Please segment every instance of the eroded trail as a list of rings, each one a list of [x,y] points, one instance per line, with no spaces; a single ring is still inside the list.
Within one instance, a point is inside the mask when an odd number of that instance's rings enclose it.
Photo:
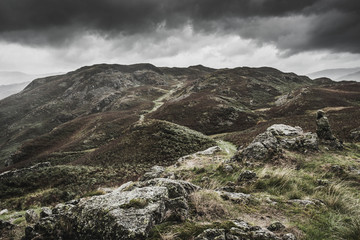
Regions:
[[[184,83],[185,82],[180,82],[173,88],[166,93],[155,100],[153,101],[154,105],[152,109],[140,115],[138,123],[143,123],[146,115],[155,111],[161,107],[167,101],[168,101],[171,96],[178,90],[183,87]]]

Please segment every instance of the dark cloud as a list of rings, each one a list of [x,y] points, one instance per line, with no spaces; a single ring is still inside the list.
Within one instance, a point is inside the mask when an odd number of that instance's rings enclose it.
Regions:
[[[272,43],[280,49],[293,53],[309,50],[327,49],[337,52],[347,52],[360,53],[360,0],[303,0],[299,1],[281,0],[191,0],[51,0],[0,0],[0,38],[6,41],[16,42],[33,45],[65,45],[85,32],[101,35],[108,38],[135,35],[151,36],[160,27],[170,30],[179,29],[188,24],[192,25],[196,32],[204,33],[237,34],[244,38],[253,39],[260,43]]]

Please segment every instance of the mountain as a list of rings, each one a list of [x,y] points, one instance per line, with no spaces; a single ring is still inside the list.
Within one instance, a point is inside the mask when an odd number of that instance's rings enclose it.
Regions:
[[[360,67],[357,68],[347,68],[329,69],[323,70],[316,72],[308,74],[309,77],[313,79],[324,77],[330,78],[337,81],[344,80],[355,80],[359,81],[358,78],[352,79],[347,77],[350,75],[360,71]]]
[[[308,130],[314,130],[311,124],[313,117],[310,113],[318,109],[327,107],[329,111],[342,117],[352,110],[351,118],[357,115],[360,88],[358,83],[338,83],[326,81],[313,81],[307,77],[297,75],[293,73],[284,73],[276,69],[264,67],[258,68],[211,69],[199,65],[186,68],[159,68],[150,64],[120,65],[111,65],[102,64],[80,68],[67,74],[37,79],[33,81],[21,92],[0,101],[0,163],[9,165],[16,163],[35,163],[54,155],[54,162],[61,162],[60,158],[65,158],[67,162],[71,162],[83,155],[90,156],[88,152],[103,147],[119,138],[128,127],[152,119],[163,120],[187,127],[208,135],[233,133],[246,130],[256,127],[260,124],[267,126],[276,118],[289,123],[301,123]],[[345,139],[350,128],[355,128],[359,121],[354,120],[337,132]],[[46,144],[38,144],[42,136],[50,133],[50,140],[45,140]]]
[[[22,83],[13,84],[7,85],[0,85],[0,99],[2,99],[19,92],[25,88],[30,82],[24,82]]]
[[[356,139],[360,122],[360,83],[351,81],[336,82],[326,78],[311,79],[294,73],[285,73],[270,67],[251,68],[215,69],[199,65],[183,68],[159,67],[146,63],[132,65],[102,64],[87,66],[65,74],[34,79],[23,91],[0,100],[0,209],[9,209],[0,219],[0,238],[3,231],[14,239],[21,239],[26,228],[26,239],[94,239],[143,239],[147,237],[151,239],[209,239],[220,234],[230,239],[258,236],[262,239],[300,239],[356,239],[358,196],[360,165],[357,161],[360,147]],[[316,114],[320,108],[327,116],[333,135],[344,141],[344,146],[336,139],[339,149],[311,134],[317,131]],[[249,152],[256,157],[272,156],[264,160],[244,159],[240,157]],[[243,217],[257,226],[232,221]],[[52,210],[38,206],[54,206]],[[284,227],[278,223],[270,227],[274,221],[283,223]]]
[[[351,80],[360,82],[360,71],[358,71],[353,73],[340,77],[339,80]]]

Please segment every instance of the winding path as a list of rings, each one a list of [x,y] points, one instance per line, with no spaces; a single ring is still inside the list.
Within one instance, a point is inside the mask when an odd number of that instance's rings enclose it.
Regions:
[[[161,106],[165,104],[165,103],[171,96],[173,94],[183,86],[185,82],[180,82],[173,88],[163,95],[153,101],[154,105],[152,109],[140,115],[139,121],[138,121],[140,124],[144,122],[145,118],[146,115],[155,111],[161,107]]]

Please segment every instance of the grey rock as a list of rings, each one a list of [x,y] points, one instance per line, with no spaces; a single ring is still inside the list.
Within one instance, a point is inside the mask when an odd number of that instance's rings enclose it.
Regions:
[[[34,211],[36,210],[30,209],[25,212],[25,216],[26,222],[32,224],[32,223],[36,223],[39,219],[39,215]]]
[[[206,230],[195,238],[197,240],[210,240],[216,239],[239,240],[282,240],[277,235],[266,229],[259,226],[252,226],[248,223],[242,220],[232,220],[232,222],[235,226],[230,228],[230,230],[220,229],[208,229]]]
[[[223,229],[206,229],[206,230],[195,238],[195,240],[225,240],[227,239],[225,234],[225,230]]]
[[[251,195],[250,194],[238,193],[229,192],[223,191],[217,191],[220,196],[225,200],[229,200],[236,203],[248,203],[250,200],[251,199]]]
[[[275,222],[271,224],[267,227],[268,230],[273,231],[278,231],[286,228],[285,227],[281,222]]]
[[[318,139],[316,134],[310,133],[304,133],[300,127],[294,127],[282,124],[276,124],[269,127],[265,132],[258,135],[244,150],[240,151],[235,155],[233,159],[238,160],[245,162],[248,160],[265,161],[269,160],[277,156],[281,155],[283,149],[293,150],[303,152],[318,150]]]
[[[227,164],[226,163],[223,167],[223,170],[228,173],[232,173],[234,170],[234,169],[231,165]]]
[[[313,199],[309,200],[295,199],[291,199],[293,200],[288,200],[288,203],[290,203],[302,205],[306,207],[306,206],[313,205],[323,205],[325,204],[320,201],[321,200]]]
[[[303,132],[302,128],[298,127],[299,126],[293,127],[282,124],[274,124],[267,129],[267,131],[270,131],[273,135],[278,136],[297,136],[303,134]]]
[[[165,169],[164,167],[160,166],[153,166],[150,171],[145,173],[141,178],[140,180],[143,181],[155,178],[157,178],[161,177],[162,173],[164,173]]]
[[[236,227],[236,228],[241,230],[242,231],[247,232],[251,230],[251,225],[246,222],[242,220],[234,220],[232,221],[233,223]]]
[[[291,233],[286,233],[288,234],[283,235],[282,240],[296,240],[296,239],[295,235]]]
[[[52,210],[48,207],[43,207],[42,209],[41,207],[40,218],[45,218],[50,216],[51,214],[52,216]]]
[[[328,118],[325,115],[324,111],[320,110],[319,110],[316,115],[316,121],[317,127],[316,131],[318,138],[323,142],[321,143],[325,144],[334,149],[343,149],[343,144],[333,135],[329,122]]]
[[[246,170],[241,173],[240,174],[238,178],[239,183],[240,182],[245,181],[249,181],[255,179],[257,175],[256,174],[255,172],[248,170]]]
[[[188,205],[187,198],[190,193],[201,188],[187,182],[159,178],[149,180],[145,182],[137,182],[125,185],[108,194],[81,199],[76,205],[70,204],[59,204],[52,210],[52,214],[43,217],[35,226],[35,232],[30,233],[49,239],[99,239],[121,239],[126,240],[141,239],[145,239],[154,225],[169,220],[176,220],[180,221],[184,220],[188,214]]]
[[[317,127],[316,132],[319,138],[325,140],[334,140],[335,138],[332,133],[328,118],[325,115],[324,111],[320,110],[319,110],[316,115],[316,121]]]
[[[0,211],[0,215],[4,215],[8,213],[9,212],[8,209],[4,209]]]
[[[276,240],[281,239],[278,237],[273,233],[267,230],[262,228],[262,229],[252,232],[252,238],[250,239],[259,240]]]

